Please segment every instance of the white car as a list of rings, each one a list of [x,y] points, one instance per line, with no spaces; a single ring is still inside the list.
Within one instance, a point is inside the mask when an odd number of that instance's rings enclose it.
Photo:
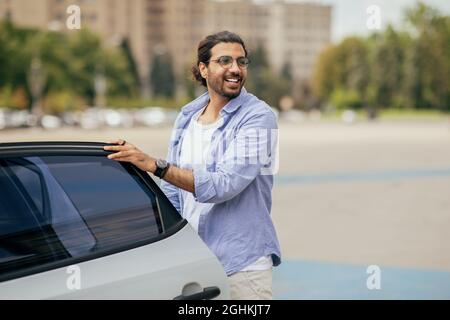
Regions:
[[[226,275],[221,264],[186,221],[179,214],[149,175],[128,163],[121,163],[108,159],[103,143],[59,142],[37,142],[33,143],[0,143],[0,299],[220,299],[229,299],[229,290]]]

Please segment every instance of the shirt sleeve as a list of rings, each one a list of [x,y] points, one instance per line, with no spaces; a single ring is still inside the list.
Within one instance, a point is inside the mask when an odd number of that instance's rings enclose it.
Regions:
[[[178,188],[163,180],[161,180],[160,188],[178,212],[179,213],[181,214],[181,210],[179,196],[179,190]]]
[[[211,172],[201,167],[194,167],[193,171],[195,192],[194,196],[197,201],[203,203],[221,203],[230,200],[239,194],[260,174],[273,174],[274,164],[278,161],[277,157],[278,139],[278,130],[276,118],[273,112],[269,110],[263,113],[254,115],[243,124],[234,136],[232,140],[228,145],[223,155],[217,164],[214,172]]]
[[[160,187],[161,189],[172,204],[181,215],[180,197],[179,188],[161,179]],[[177,142],[175,139],[180,135],[176,134],[178,133],[177,124],[179,117],[178,117],[175,123],[175,125],[171,135],[171,137],[166,158],[166,161],[172,164],[176,164],[176,159],[175,155]]]

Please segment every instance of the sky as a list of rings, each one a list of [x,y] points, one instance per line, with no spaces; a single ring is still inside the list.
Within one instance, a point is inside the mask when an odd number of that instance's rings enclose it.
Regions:
[[[404,9],[415,5],[417,1],[413,0],[306,0],[285,0],[288,2],[306,2],[330,4],[333,6],[332,25],[332,38],[333,42],[341,40],[344,37],[354,34],[363,35],[367,35],[372,31],[367,28],[367,21],[370,16],[366,11],[371,5],[375,5],[380,8],[381,28],[382,30],[390,23],[396,25],[400,25],[402,21]],[[436,8],[444,14],[450,15],[450,0],[423,0],[424,3]],[[254,0],[262,2],[267,0]]]

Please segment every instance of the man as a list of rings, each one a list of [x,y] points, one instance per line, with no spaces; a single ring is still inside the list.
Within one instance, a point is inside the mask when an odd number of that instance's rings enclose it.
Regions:
[[[193,69],[194,78],[207,88],[207,92],[183,107],[176,121],[166,161],[156,159],[143,153],[133,145],[121,140],[110,142],[121,146],[109,146],[104,149],[119,152],[109,155],[111,159],[130,162],[143,170],[153,173],[162,179],[161,188],[178,211],[196,229],[200,236],[222,263],[229,278],[232,299],[272,299],[272,267],[281,264],[280,248],[270,214],[272,201],[271,192],[273,181],[273,166],[276,161],[276,135],[277,127],[276,116],[268,105],[246,91],[244,87],[249,61],[245,44],[239,36],[231,32],[223,31],[207,37],[199,43],[197,64]]]

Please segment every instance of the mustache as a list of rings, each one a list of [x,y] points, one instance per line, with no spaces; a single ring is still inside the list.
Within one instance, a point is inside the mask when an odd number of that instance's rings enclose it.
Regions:
[[[242,77],[241,73],[240,73],[232,72],[234,73],[230,73],[226,75],[224,75],[224,79],[232,77],[242,79]]]

